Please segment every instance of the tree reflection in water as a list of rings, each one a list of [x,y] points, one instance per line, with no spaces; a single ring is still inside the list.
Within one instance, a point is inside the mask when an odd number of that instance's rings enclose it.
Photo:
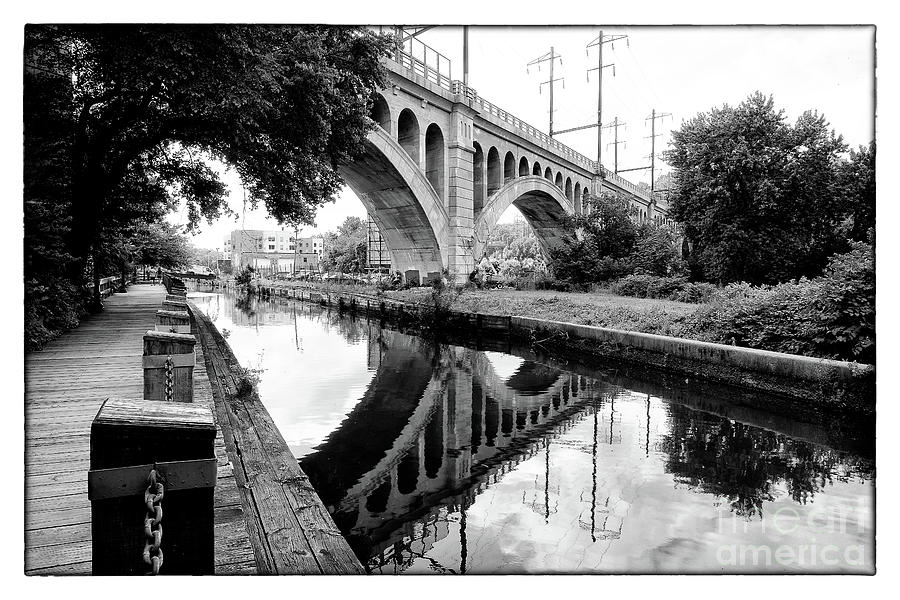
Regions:
[[[804,505],[834,479],[846,482],[851,474],[869,477],[872,467],[843,453],[767,430],[694,410],[680,404],[668,404],[670,431],[661,437],[657,447],[667,454],[665,469],[676,476],[676,480],[691,487],[726,499],[733,512],[744,517],[762,516],[763,503],[776,500],[775,488],[781,481],[785,484],[792,500]]]

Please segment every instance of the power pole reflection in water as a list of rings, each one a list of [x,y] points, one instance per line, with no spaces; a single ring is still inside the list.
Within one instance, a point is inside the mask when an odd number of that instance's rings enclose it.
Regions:
[[[650,427],[650,394],[648,394],[646,401],[646,432],[645,453],[645,457],[649,457],[649,449]]]
[[[597,461],[598,439],[598,430],[597,407],[595,402],[592,402],[593,406],[593,434],[592,457],[592,490],[591,513],[591,535],[593,543],[597,541],[595,534],[596,526],[596,512],[597,490]]]
[[[467,492],[462,495],[461,506],[460,529],[460,556],[461,560],[460,567],[460,574],[466,574],[467,545],[466,528],[466,512],[468,507]]]

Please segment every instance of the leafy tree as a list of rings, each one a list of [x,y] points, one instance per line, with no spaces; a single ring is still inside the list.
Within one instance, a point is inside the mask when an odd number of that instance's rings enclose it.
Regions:
[[[634,246],[629,256],[631,272],[654,275],[663,277],[678,274],[685,270],[673,232],[669,228],[658,226],[652,223],[644,223],[638,228]]]
[[[195,247],[191,245],[189,248],[189,263],[194,264],[208,266],[213,269],[217,266],[217,261],[222,258],[222,254],[220,251],[211,249]]]
[[[684,225],[684,233],[693,248],[691,260],[698,276],[718,282],[745,281],[756,283],[774,282],[820,273],[830,255],[847,248],[839,227],[849,212],[839,178],[840,154],[846,149],[841,137],[830,131],[824,117],[808,110],[792,126],[785,122],[784,110],[776,110],[772,97],[756,92],[735,108],[727,105],[696,116],[672,134],[672,146],[666,153],[667,162],[675,169],[670,204],[674,218]]]
[[[344,273],[365,273],[367,252],[367,225],[361,218],[354,216],[348,216],[336,231],[327,233],[325,237],[325,250],[322,257],[322,264],[326,270]]]
[[[875,215],[875,143],[871,142],[868,147],[861,146],[855,151],[851,149],[850,154],[850,160],[842,164],[840,173],[841,187],[847,195],[851,224],[849,234],[850,239],[857,241],[874,241]]]
[[[58,258],[52,267],[26,255],[26,280],[56,281],[61,266],[72,290],[81,290],[86,272],[97,280],[104,269],[121,269],[121,241],[137,222],[156,223],[181,200],[186,203],[190,229],[196,227],[202,217],[212,220],[227,210],[225,187],[205,159],[218,159],[238,171],[253,208],[263,201],[271,216],[285,223],[311,223],[317,207],[332,198],[342,184],[337,168],[355,157],[373,123],[368,118],[372,92],[383,83],[384,72],[378,61],[392,42],[363,28],[315,26],[29,25],[25,30],[26,242],[37,250],[60,241]],[[50,310],[35,304],[37,314]]]
[[[583,284],[608,280],[626,274],[629,269],[627,259],[636,243],[638,227],[630,217],[627,205],[619,196],[604,192],[600,197],[589,197],[587,202],[590,209],[583,214],[568,216],[566,226],[581,231],[581,235],[563,248],[558,248],[551,252],[552,268],[556,277],[574,284]]]
[[[133,263],[140,265],[157,266],[167,269],[176,269],[188,266],[192,261],[193,252],[186,237],[178,232],[176,228],[166,223],[148,225],[138,231],[133,239]]]

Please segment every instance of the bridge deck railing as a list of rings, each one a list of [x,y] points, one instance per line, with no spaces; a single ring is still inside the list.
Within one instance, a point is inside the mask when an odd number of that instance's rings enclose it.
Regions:
[[[461,95],[472,101],[486,113],[537,139],[541,142],[572,162],[594,173],[598,172],[597,161],[592,160],[534,127],[522,120],[478,95],[477,91],[458,80],[454,80],[440,72],[440,61],[437,69],[403,49],[396,49],[393,59],[400,66],[454,94]],[[605,179],[643,199],[650,200],[649,194],[631,182],[617,175],[605,167],[601,167]]]

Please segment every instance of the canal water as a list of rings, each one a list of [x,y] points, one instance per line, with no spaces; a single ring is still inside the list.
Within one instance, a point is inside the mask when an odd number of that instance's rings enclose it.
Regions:
[[[371,573],[684,573],[825,572],[870,573],[874,570],[874,459],[870,444],[858,442],[875,436],[873,431],[836,431],[833,422],[816,423],[760,411],[713,388],[664,385],[651,372],[628,378],[611,369],[573,370],[507,347],[505,352],[431,341],[306,303],[239,299],[229,293],[191,292],[190,296],[211,318],[243,365],[259,374],[259,394],[280,431],[363,564]]]

